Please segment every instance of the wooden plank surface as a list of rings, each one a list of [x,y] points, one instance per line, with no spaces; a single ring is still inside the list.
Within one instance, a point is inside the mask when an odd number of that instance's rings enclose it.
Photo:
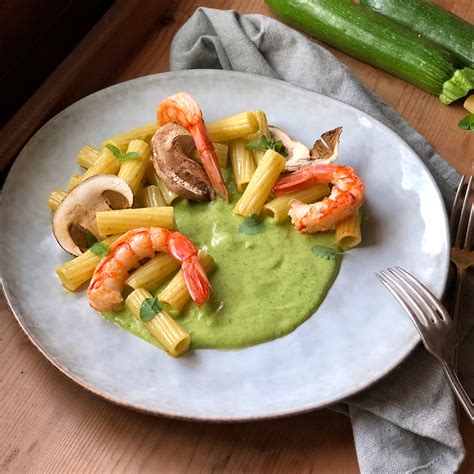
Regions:
[[[358,471],[350,424],[344,416],[325,410],[279,420],[243,424],[221,425],[176,421],[139,414],[114,406],[84,391],[53,368],[31,344],[19,328],[4,300],[0,299],[0,472],[159,472],[174,473],[247,472],[284,473],[291,472],[352,473]],[[374,91],[400,112],[450,162],[461,172],[472,172],[473,135],[458,130],[456,124],[464,113],[459,105],[448,108],[441,105],[437,99],[383,72],[336,52],[337,56],[344,62]],[[198,6],[235,9],[242,13],[270,13],[260,0],[219,0],[191,1],[173,1],[169,20],[153,28],[143,45],[130,55],[127,62],[107,83],[112,83],[169,69],[169,46],[175,32]],[[463,417],[461,427],[468,455],[461,473],[474,472],[474,427]],[[471,0],[445,0],[440,3],[474,22],[474,7]]]

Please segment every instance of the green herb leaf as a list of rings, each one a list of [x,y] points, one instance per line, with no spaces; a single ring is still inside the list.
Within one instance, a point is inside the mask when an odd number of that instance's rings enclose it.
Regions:
[[[106,148],[107,148],[113,153],[117,160],[119,160],[122,158],[123,154],[119,148],[114,145],[110,143],[108,143],[107,145],[106,143]]]
[[[254,149],[263,150],[272,149],[281,154],[282,156],[287,157],[288,155],[282,141],[280,140],[268,139],[264,134],[258,139],[248,143],[245,147],[250,150]]]
[[[140,308],[140,319],[144,322],[149,322],[160,312],[163,307],[161,303],[155,298],[146,298],[143,302]]]
[[[474,131],[474,114],[469,114],[463,118],[458,124],[459,128],[464,129],[471,131]]]
[[[335,260],[337,257],[337,255],[343,255],[344,252],[342,252],[332,248],[318,245],[316,245],[312,247],[312,249],[313,253],[319,257],[328,260]]]
[[[124,155],[124,159],[135,159],[140,158],[140,155],[136,152],[128,152]]]
[[[94,244],[98,242],[98,241],[94,234],[87,229],[85,231],[86,244],[88,248],[92,247]]]
[[[96,242],[96,243],[92,245],[90,249],[92,253],[93,253],[98,256],[106,256],[108,253],[109,247],[108,245],[101,242]]]
[[[263,218],[257,215],[252,215],[247,217],[243,220],[239,226],[239,233],[246,235],[253,235],[263,233],[265,229]]]

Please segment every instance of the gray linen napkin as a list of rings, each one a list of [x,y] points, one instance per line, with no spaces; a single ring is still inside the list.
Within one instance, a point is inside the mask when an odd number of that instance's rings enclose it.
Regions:
[[[175,36],[171,51],[171,69],[220,69],[241,71],[280,79],[310,90],[318,92],[350,104],[368,113],[394,130],[416,151],[431,172],[443,194],[447,206],[451,206],[459,176],[455,170],[441,158],[421,136],[390,107],[374,95],[342,64],[328,51],[304,36],[274,20],[261,15],[240,16],[237,12],[199,8]],[[335,407],[350,416],[360,468],[363,473],[408,472],[443,473],[455,472],[464,458],[464,448],[459,432],[453,395],[438,363],[423,348],[418,348],[409,359],[377,385]]]

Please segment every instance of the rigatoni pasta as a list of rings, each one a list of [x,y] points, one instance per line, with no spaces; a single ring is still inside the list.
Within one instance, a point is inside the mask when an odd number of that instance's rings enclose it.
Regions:
[[[101,146],[104,147],[108,144],[111,143],[118,147],[122,152],[126,151],[131,141],[136,140],[141,140],[149,143],[152,136],[155,134],[159,127],[159,124],[155,123],[151,123],[146,125],[130,130],[114,136],[107,139],[102,142]]]
[[[50,194],[48,198],[48,207],[53,211],[55,211],[64,198],[66,197],[67,193],[64,191],[60,189],[54,189]]]
[[[345,249],[349,249],[355,247],[361,243],[361,221],[359,209],[355,214],[338,223],[335,230],[335,242]]]
[[[245,148],[246,142],[244,139],[237,139],[229,142],[229,147],[232,167],[238,192],[243,192],[247,186],[256,168],[253,155],[251,151]]]
[[[142,288],[149,290],[152,290],[165,281],[172,274],[177,271],[180,266],[180,264],[175,258],[168,254],[164,253],[160,253],[140,267],[129,276],[125,282],[129,286],[135,289]]]
[[[144,187],[140,195],[144,207],[162,207],[168,205],[164,199],[158,186],[156,185],[150,185],[145,187]]]
[[[257,131],[259,126],[257,119],[252,112],[244,112],[214,122],[208,123],[206,126],[207,132],[210,138],[214,142],[225,142],[245,137],[248,135]]]
[[[293,200],[297,200],[306,203],[314,202],[329,194],[330,190],[328,184],[316,184],[306,189],[277,197],[266,203],[263,208],[263,214],[272,216],[275,222],[278,223],[283,222],[289,218],[288,213],[290,206],[290,202]]]
[[[77,174],[73,174],[70,179],[67,186],[67,192],[69,192],[77,186],[82,180],[82,175]]]
[[[173,228],[173,207],[168,206],[166,207],[145,208],[104,211],[96,212],[96,222],[99,233],[104,236],[123,233],[136,228],[156,226],[171,229]]]
[[[136,194],[139,186],[144,176],[151,152],[149,145],[145,142],[141,140],[132,140],[129,144],[126,153],[134,153],[138,154],[138,158],[125,159],[121,162],[118,176],[125,180],[129,185],[133,193]]]
[[[278,153],[272,150],[267,150],[264,156],[258,165],[249,183],[234,209],[234,213],[244,216],[248,216],[260,213],[275,183],[285,166],[285,159]]]
[[[117,174],[120,168],[120,165],[117,160],[114,154],[107,148],[103,148],[100,153],[98,158],[86,171],[82,176],[82,181],[96,175],[101,174]]]
[[[137,289],[130,294],[125,301],[125,308],[130,311],[137,320],[142,322],[145,327],[152,336],[158,340],[168,353],[175,357],[179,356],[187,350],[191,342],[191,338],[188,332],[164,310],[162,308],[150,321],[142,321],[140,315],[140,311],[143,303],[148,299],[153,298],[151,294],[144,289]]]
[[[266,116],[265,112],[261,111],[262,110],[258,110],[253,112],[258,121],[259,127],[257,132],[248,136],[248,140],[249,142],[257,140],[264,136],[270,140],[271,136],[269,130]],[[255,162],[258,164],[265,154],[265,150],[254,149],[252,151]]]
[[[100,152],[99,150],[89,145],[86,145],[80,150],[76,158],[78,165],[86,169],[90,168],[97,160],[99,158]]]

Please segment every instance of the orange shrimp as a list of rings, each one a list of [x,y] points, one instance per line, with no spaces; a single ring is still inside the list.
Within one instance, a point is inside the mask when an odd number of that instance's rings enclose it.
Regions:
[[[301,190],[318,183],[329,183],[333,184],[330,195],[319,202],[311,204],[305,204],[297,200],[291,200],[289,214],[293,223],[298,231],[304,233],[312,233],[333,229],[337,223],[354,214],[364,201],[364,184],[351,167],[347,166],[339,166],[330,164],[320,165],[315,164],[292,173],[277,181],[274,190],[277,195],[282,195],[287,193]]]
[[[197,250],[193,243],[183,234],[158,227],[134,229],[126,233],[111,245],[107,256],[100,261],[96,268],[88,289],[88,297],[90,305],[98,311],[115,311],[121,309],[123,300],[122,293],[124,283],[130,269],[138,267],[142,258],[153,257],[156,252],[167,252],[182,263],[183,276],[191,298],[200,307],[209,297],[210,284],[199,259]]]
[[[215,151],[214,146],[208,136],[201,111],[199,106],[191,96],[185,92],[181,92],[168,97],[161,102],[157,110],[157,120],[162,125],[172,122],[176,123],[186,128],[192,135],[198,152],[202,160],[202,163],[212,185],[219,196],[224,200],[228,200],[228,192],[221,172],[217,155]]]

